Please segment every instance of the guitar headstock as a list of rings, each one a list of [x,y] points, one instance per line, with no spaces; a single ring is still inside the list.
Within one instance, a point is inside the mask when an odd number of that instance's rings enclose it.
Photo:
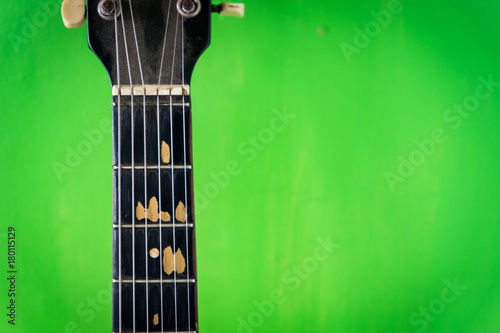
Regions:
[[[90,47],[104,65],[114,86],[141,85],[185,85],[189,84],[195,64],[210,42],[210,16],[212,12],[218,12],[224,15],[242,16],[243,5],[235,4],[223,4],[214,7],[209,0],[88,0],[86,8],[83,0],[64,0],[62,8],[63,21],[67,27],[76,27],[83,24],[86,16],[88,23],[88,41]]]

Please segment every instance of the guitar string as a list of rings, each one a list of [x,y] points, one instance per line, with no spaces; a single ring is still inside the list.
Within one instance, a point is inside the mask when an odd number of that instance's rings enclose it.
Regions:
[[[142,95],[143,103],[143,148],[144,152],[143,156],[144,170],[144,208],[148,204],[147,199],[148,195],[147,184],[147,149],[146,122],[146,101],[145,92],[144,79],[140,54],[136,30],[134,15],[131,0],[129,0],[129,5],[136,49],[143,93]],[[146,313],[146,323],[147,333],[149,333],[149,283],[148,278],[149,274],[148,269],[148,216],[149,215],[145,214],[145,228],[144,232],[145,242],[145,274],[146,278],[145,289]],[[131,172],[135,172],[133,168]],[[136,202],[133,202],[134,207]]]
[[[158,171],[159,201],[160,223],[159,232],[160,254],[160,268],[159,272],[160,276],[160,305],[161,327],[161,332],[163,333],[164,329],[164,325],[163,300],[163,271],[162,267],[163,261],[163,245],[162,240],[161,213],[162,209],[161,184],[160,148],[160,107],[159,94],[157,94],[157,115],[158,157]],[[158,83],[159,87],[161,83],[161,78],[164,56],[169,24],[170,11],[171,7],[171,1],[169,1],[168,11],[167,16],[164,38],[161,60],[160,61],[160,69]],[[172,211],[172,218],[174,218],[174,215]],[[170,142],[171,147],[173,142]],[[172,166],[173,164],[171,160]]]
[[[173,145],[173,123],[172,90],[170,90],[170,131],[172,147],[171,148],[171,154],[172,158],[171,163],[172,189],[172,205],[173,219],[172,217],[173,225],[173,248],[174,256],[173,261],[174,272],[173,270],[174,286],[174,298],[175,328],[175,332],[178,333],[177,303],[177,282],[176,277],[177,273],[176,266],[176,241],[175,236],[176,226],[175,201],[174,194],[175,190],[174,171],[174,163],[173,156],[174,158]],[[177,18],[175,27],[175,31],[173,52],[171,72],[171,80],[170,85],[173,86],[174,73],[176,54],[177,39],[179,19],[180,14],[177,14]]]
[[[117,129],[118,133],[117,137],[118,163],[118,196],[117,194],[118,200],[117,205],[119,229],[118,232],[118,267],[119,281],[118,304],[119,302],[118,311],[119,329],[119,333],[122,333],[122,284],[121,261],[122,254],[121,253],[121,238],[122,234],[121,211],[121,96],[122,95],[118,94],[117,99],[118,99],[117,122]],[[117,20],[117,14],[115,10],[114,17],[116,52],[117,78],[117,82],[118,92],[121,88],[120,84],[119,47],[118,31]]]
[[[133,299],[132,306],[133,315],[132,317],[133,327],[133,332],[135,333],[136,325],[136,317],[135,298],[136,294],[135,269],[135,220],[133,212],[134,205],[135,199],[135,176],[134,169],[135,171],[134,150],[134,114],[133,91],[133,85],[128,50],[128,46],[126,36],[126,32],[125,25],[124,21],[125,11],[122,10],[121,17],[125,51],[126,57],[130,88],[131,88],[131,109],[130,113],[131,117],[131,167],[132,165],[131,174],[131,182],[132,212],[131,216],[132,224],[132,272],[133,279],[132,288]],[[121,0],[118,0],[120,8],[124,8],[122,6]]]
[[[133,311],[134,315],[133,320],[133,328],[135,333],[135,321],[136,317],[135,302],[135,255],[133,250],[132,254],[133,258]],[[175,318],[175,325],[176,333],[178,328],[177,305],[176,275],[174,271],[174,296]],[[177,17],[173,57],[171,77],[171,85],[173,85],[173,81],[175,60],[175,51],[177,43],[177,34],[179,18],[179,14]],[[146,130],[145,97],[143,94],[143,101],[144,107],[143,111],[144,131],[144,163],[146,167]],[[132,93],[133,91],[129,58],[128,53],[124,23],[122,18],[122,26],[124,34],[124,38],[130,82]],[[135,39],[139,63],[140,68],[141,67],[140,58],[136,34],[135,25],[133,19],[133,13],[131,4],[129,0],[130,7]],[[173,119],[172,100],[172,96],[170,93],[170,113],[171,141],[173,144]],[[171,164],[172,166],[171,170],[172,176],[172,209],[175,210],[174,185],[174,179],[173,160]],[[184,166],[186,166],[185,135],[185,114],[183,113],[183,135],[184,141]],[[132,109],[131,114],[131,118],[132,134],[134,130],[133,92],[131,98]],[[134,156],[134,147],[133,142],[134,136],[133,133],[131,137],[132,145],[132,170],[134,170],[134,165],[135,161]],[[186,169],[184,169],[185,191],[185,201],[187,205],[187,180]],[[173,220],[173,240],[174,252],[176,248],[175,241],[175,217]],[[133,244],[132,248],[135,249],[135,220],[134,218],[132,227],[133,231]],[[132,174],[132,197],[134,197],[134,184],[135,182],[133,172]],[[184,86],[184,57],[182,60],[183,84]],[[145,206],[147,203],[147,190],[145,190]],[[183,111],[185,111],[184,97],[183,95]],[[145,189],[147,185],[146,180],[146,173],[145,176]],[[176,267],[175,259],[176,259],[174,254],[174,267]],[[189,285],[188,287],[188,303],[189,301]],[[190,307],[188,305],[188,318],[189,316],[189,311]],[[147,252],[146,254],[146,266],[147,264]],[[149,331],[149,319],[148,321],[148,333]],[[187,217],[187,207],[185,212]],[[141,70],[141,79],[142,77],[142,68]],[[143,87],[144,89],[144,82],[142,82]],[[147,243],[147,232],[146,235],[145,233]],[[183,29],[182,31],[182,39],[183,37]],[[161,79],[161,71],[160,73],[160,81]],[[172,156],[173,154],[173,146],[172,148]],[[182,41],[182,48],[183,46],[183,39]],[[149,304],[147,302],[147,309]],[[159,98],[156,100],[159,102]],[[187,229],[187,223],[186,225],[186,231]],[[187,238],[187,232],[186,234],[186,240]],[[147,269],[146,271],[146,277],[147,275]],[[134,198],[132,202],[134,203]],[[147,291],[146,296],[147,298]],[[190,332],[190,325],[189,330]],[[163,333],[163,326],[162,331]],[[158,104],[159,109],[159,103]]]
[[[167,17],[165,30],[164,37],[162,52],[161,60],[160,65],[159,77],[158,82],[158,86],[160,86],[161,81],[161,77],[163,68],[163,64],[165,52],[167,36],[168,32],[169,25],[169,21],[171,6],[172,0],[169,2]]]
[[[183,143],[184,165],[184,195],[186,223],[185,233],[186,249],[186,258],[187,276],[187,280],[189,281],[190,277],[189,264],[189,258],[188,229],[187,190],[187,160],[186,141],[186,137],[185,102],[184,90],[182,96],[183,132]],[[183,90],[185,81],[184,42],[184,17],[182,17],[181,39],[181,43],[182,51],[181,49],[182,65],[182,88]],[[191,316],[190,311],[190,287],[189,283],[187,285],[187,300],[188,328],[188,332],[191,332],[190,319]]]
[[[157,156],[158,164],[158,175],[159,211],[159,241],[160,245],[159,247],[160,251],[159,263],[160,267],[159,271],[160,279],[160,301],[161,305],[160,307],[162,312],[163,307],[163,296],[162,298],[163,290],[163,283],[162,262],[163,264],[162,257],[163,248],[162,245],[162,217],[161,219],[162,211],[162,198],[161,175],[161,161],[160,128],[160,101],[159,94],[157,94],[157,115],[156,113],[157,121],[157,148],[158,152]],[[163,333],[163,312],[161,315],[162,322],[161,327]]]

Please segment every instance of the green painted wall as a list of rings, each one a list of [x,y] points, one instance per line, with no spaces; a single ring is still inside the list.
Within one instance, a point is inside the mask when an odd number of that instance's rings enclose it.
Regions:
[[[247,2],[247,17],[242,20],[214,16],[212,45],[199,62],[193,79],[193,113],[200,324],[202,332],[242,333],[265,332],[410,332],[500,333],[500,227],[499,223],[500,165],[500,6],[497,1],[437,1],[422,0],[338,2],[293,0],[285,2],[256,0]],[[0,284],[1,332],[110,332],[111,222],[112,196],[111,135],[101,123],[111,119],[109,83],[104,69],[86,46],[86,29],[68,30],[61,24],[57,0],[50,0],[47,13],[37,1],[0,1],[0,102]],[[16,326],[7,325],[7,226],[16,228]],[[54,161],[65,165],[68,149],[78,149],[90,130],[100,131],[104,138],[64,174],[56,175]],[[239,167],[226,184],[217,185],[217,174],[236,162]],[[269,127],[282,124],[274,119],[285,112],[293,116],[272,132]],[[390,16],[376,14],[391,8]],[[324,242],[336,244],[323,249]]]

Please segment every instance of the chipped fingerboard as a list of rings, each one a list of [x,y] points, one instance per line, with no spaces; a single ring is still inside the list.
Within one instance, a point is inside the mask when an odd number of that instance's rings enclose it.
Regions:
[[[192,181],[191,112],[189,96],[113,96],[113,122],[114,126],[113,143],[114,203],[113,228],[113,332],[119,332],[121,323],[121,332],[194,332],[198,330],[194,217]]]

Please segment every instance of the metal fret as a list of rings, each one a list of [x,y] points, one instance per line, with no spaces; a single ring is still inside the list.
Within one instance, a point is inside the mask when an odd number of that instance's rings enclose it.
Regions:
[[[147,279],[149,280],[141,279],[134,279],[136,280],[128,279],[122,279],[121,278],[121,283],[126,284],[134,284],[132,283],[141,284],[146,284],[146,280],[149,284],[158,284],[162,283],[167,284],[174,284],[174,280],[177,283],[196,283],[196,279],[162,279],[164,280],[156,279]],[[117,284],[120,280],[118,279],[113,279],[113,283]]]
[[[157,106],[164,107],[171,107],[169,106],[176,107],[190,107],[190,103],[171,103],[173,104],[167,103],[163,103],[145,102],[147,103],[141,102],[134,102],[133,104],[129,102],[121,102],[120,105],[122,107],[128,107],[132,106],[137,107],[143,107],[144,105],[147,107],[159,107]],[[114,102],[113,101],[113,106],[118,106],[118,104]],[[151,111],[156,112],[156,109]],[[189,112],[191,110],[185,109]]]
[[[148,170],[158,170],[159,167],[162,170],[171,170],[172,166],[170,165],[161,165],[160,167],[153,165],[147,165],[146,168]],[[181,170],[185,169],[189,170],[193,169],[191,165],[185,165],[187,166],[181,165],[174,165],[173,168],[176,170]],[[133,166],[129,165],[122,165],[121,168],[123,170],[131,170]],[[144,165],[134,165],[134,169],[137,170],[144,170]],[[113,166],[114,171],[115,170],[119,170],[119,166]]]
[[[161,224],[155,223],[157,224],[147,224],[148,229],[149,228],[172,228],[172,227],[185,229],[186,227],[186,223],[182,223],[170,224]],[[130,229],[134,226],[136,228],[145,228],[146,224],[134,224],[136,225],[128,224],[122,224],[121,227]],[[189,223],[188,222],[187,227],[191,228],[194,227],[194,223]],[[113,224],[113,228],[117,229],[121,226],[118,224]]]
[[[161,332],[166,333],[197,333],[200,331],[166,331],[164,330]],[[128,332],[133,333],[131,332],[140,333],[147,333],[146,331],[142,332],[138,331],[132,331],[122,330],[122,332]],[[112,333],[119,333],[119,331],[115,331]],[[150,329],[150,332],[154,332],[156,331],[151,331]]]

